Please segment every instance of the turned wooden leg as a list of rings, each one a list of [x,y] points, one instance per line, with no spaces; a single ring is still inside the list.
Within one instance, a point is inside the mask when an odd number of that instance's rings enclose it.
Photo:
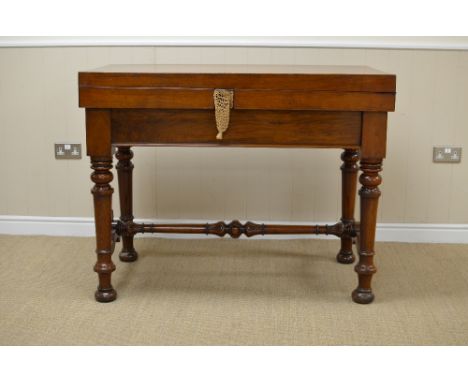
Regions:
[[[341,155],[343,163],[341,167],[342,177],[342,213],[341,220],[344,225],[349,225],[354,223],[354,218],[355,200],[357,184],[357,177],[358,167],[357,163],[359,159],[359,151],[351,149],[345,149]],[[354,262],[355,258],[352,248],[353,238],[347,234],[343,234],[341,238],[341,248],[336,257],[338,262],[344,264],[350,264]]]
[[[133,222],[134,219],[132,205],[132,173],[134,166],[131,160],[133,157],[133,153],[130,147],[119,147],[116,156],[118,163],[116,167],[118,175],[118,179],[120,202],[120,209],[121,213],[120,220],[123,222]],[[122,249],[119,255],[120,260],[126,262],[132,262],[137,260],[138,255],[134,248],[133,239],[134,234],[122,233]]]
[[[374,299],[374,295],[371,288],[371,280],[373,275],[376,271],[373,261],[377,214],[378,200],[381,193],[378,187],[381,183],[381,178],[379,174],[382,168],[382,159],[376,159],[369,160],[365,159],[361,159],[360,167],[362,171],[359,180],[362,186],[359,192],[360,198],[360,217],[359,250],[359,261],[355,268],[358,275],[358,287],[353,291],[352,296],[353,300],[358,303],[365,304],[371,303]]]
[[[92,155],[91,160],[92,165],[91,167],[94,171],[91,176],[91,179],[95,184],[91,191],[94,198],[94,208],[96,235],[96,244],[97,262],[94,267],[94,271],[98,273],[99,282],[95,296],[96,300],[100,302],[109,302],[115,300],[117,295],[111,284],[111,273],[115,270],[115,266],[111,258],[113,251],[112,226],[112,198],[113,190],[110,184],[113,178],[111,171],[112,165],[112,157],[93,157]]]

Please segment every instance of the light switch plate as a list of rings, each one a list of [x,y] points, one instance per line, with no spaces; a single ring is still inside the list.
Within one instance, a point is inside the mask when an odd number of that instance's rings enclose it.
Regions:
[[[54,146],[55,154],[55,158],[58,159],[81,159],[82,155],[81,144],[75,143],[56,143]]]
[[[433,162],[438,163],[457,163],[461,162],[462,147],[442,146],[438,146],[433,148]]]

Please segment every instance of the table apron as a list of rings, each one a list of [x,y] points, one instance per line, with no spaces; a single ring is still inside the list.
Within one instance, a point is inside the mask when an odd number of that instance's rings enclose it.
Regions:
[[[220,141],[216,139],[217,131],[214,111],[210,110],[138,109],[113,109],[111,113],[111,122],[112,130],[111,137],[113,145],[166,145],[185,146],[189,145],[198,146],[283,147],[318,147],[357,148],[361,145],[362,112],[321,111],[263,110],[231,110],[229,127]]]

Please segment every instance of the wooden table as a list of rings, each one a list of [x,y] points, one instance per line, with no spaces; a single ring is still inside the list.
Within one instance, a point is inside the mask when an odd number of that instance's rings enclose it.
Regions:
[[[355,268],[358,275],[358,286],[351,295],[355,302],[365,304],[374,301],[370,280],[376,271],[373,261],[380,174],[386,150],[387,112],[394,110],[396,77],[367,67],[355,66],[282,66],[178,65],[112,65],[96,70],[79,73],[79,104],[86,109],[86,134],[87,154],[91,159],[96,233],[97,261],[94,270],[98,273],[99,283],[95,296],[98,302],[114,301],[117,294],[111,284],[111,274],[116,268],[111,258],[115,242],[122,238],[122,250],[119,256],[122,261],[129,262],[138,259],[132,240],[136,233],[197,233],[231,237],[278,234],[331,234],[341,238],[341,247],[336,258],[340,264],[354,263],[352,244],[356,241],[359,260]],[[132,207],[132,147],[145,145],[249,147],[342,148],[342,217],[336,225],[274,225],[235,221],[200,224],[144,224],[134,222]],[[117,168],[121,218],[114,221],[112,209],[112,145],[117,147]],[[360,169],[360,224],[353,219],[357,183],[358,160]]]

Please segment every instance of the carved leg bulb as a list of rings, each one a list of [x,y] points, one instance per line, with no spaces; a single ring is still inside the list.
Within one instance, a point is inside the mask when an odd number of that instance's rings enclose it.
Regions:
[[[96,245],[97,261],[93,269],[98,273],[99,282],[95,296],[96,300],[100,302],[110,302],[116,299],[117,295],[111,284],[111,273],[115,270],[115,266],[111,258],[113,251],[112,226],[112,198],[113,190],[110,184],[113,178],[111,171],[112,165],[112,157],[91,157],[92,166],[91,167],[94,171],[91,176],[91,179],[95,184],[91,191],[94,199],[95,226],[96,230]]]
[[[129,222],[133,222],[134,217],[133,215],[132,202],[133,198],[132,193],[132,174],[134,166],[131,160],[133,157],[133,153],[130,147],[119,147],[116,156],[118,160],[118,163],[116,167],[118,175],[118,179],[120,200],[120,207],[121,213],[120,220],[125,223]],[[132,233],[124,232],[122,235],[122,249],[119,255],[120,260],[126,262],[132,262],[137,260],[138,255],[134,248],[133,240],[134,234]]]
[[[357,150],[347,149],[343,151],[341,158],[343,162],[341,167],[342,177],[342,215],[341,220],[344,225],[349,225],[354,223],[354,217],[355,201],[357,185],[357,178],[359,154]],[[353,238],[349,235],[343,234],[341,238],[341,248],[336,257],[338,262],[344,264],[350,264],[354,262],[355,258],[352,248]]]
[[[377,214],[378,200],[381,193],[378,187],[382,180],[379,174],[382,168],[382,160],[362,160],[360,165],[362,172],[359,179],[362,186],[359,192],[361,205],[360,204],[361,214],[359,241],[359,261],[355,268],[358,275],[358,287],[353,291],[352,296],[353,301],[363,304],[371,303],[374,299],[374,295],[371,288],[371,279],[376,270],[373,260]]]

